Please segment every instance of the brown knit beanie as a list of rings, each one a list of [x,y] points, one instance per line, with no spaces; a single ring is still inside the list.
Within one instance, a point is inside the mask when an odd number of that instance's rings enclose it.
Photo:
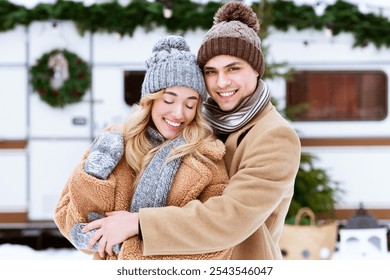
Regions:
[[[249,63],[259,74],[262,78],[265,69],[264,60],[261,48],[261,41],[258,35],[260,28],[259,20],[251,8],[243,3],[238,1],[232,1],[220,7],[214,16],[214,20],[212,28],[207,32],[199,50],[197,59],[198,63],[202,69],[209,59],[219,55],[231,55],[242,59]]]

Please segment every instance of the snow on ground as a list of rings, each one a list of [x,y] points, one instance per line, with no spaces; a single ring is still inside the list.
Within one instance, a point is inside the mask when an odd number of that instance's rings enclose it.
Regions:
[[[3,260],[92,260],[92,256],[83,253],[73,248],[51,248],[43,250],[35,250],[26,245],[14,244],[5,243],[7,244],[0,244],[0,262]],[[390,252],[387,254],[377,254],[379,253],[363,256],[353,250],[346,256],[342,256],[337,252],[333,253],[332,260],[339,260],[343,259],[352,260],[377,260],[390,259]]]
[[[92,256],[83,253],[71,248],[60,248],[62,249],[55,248],[51,248],[43,250],[35,250],[30,247],[25,245],[15,244],[10,244],[6,243],[0,245],[0,260],[79,260],[91,260]]]

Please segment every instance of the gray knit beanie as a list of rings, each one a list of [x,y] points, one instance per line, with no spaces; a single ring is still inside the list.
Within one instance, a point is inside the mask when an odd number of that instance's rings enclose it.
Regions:
[[[146,72],[142,87],[142,97],[148,94],[157,92],[168,87],[181,86],[185,86],[193,89],[198,92],[202,99],[206,100],[206,93],[203,75],[202,72],[197,63],[195,54],[191,53],[188,45],[182,36],[168,36],[161,39],[154,45],[152,56],[146,60]]]
[[[213,25],[204,38],[198,53],[198,63],[202,69],[207,61],[216,56],[221,55],[231,55],[242,59],[249,63],[259,74],[261,79],[265,68],[263,54],[261,48],[261,41],[258,35],[260,28],[259,20],[251,8],[243,3],[238,1],[233,1],[227,3],[218,9],[214,16],[214,20]]]

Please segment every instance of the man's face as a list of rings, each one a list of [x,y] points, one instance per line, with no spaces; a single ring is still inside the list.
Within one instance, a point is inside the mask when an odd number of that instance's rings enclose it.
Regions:
[[[219,55],[209,60],[205,65],[203,70],[207,89],[210,95],[223,111],[229,111],[237,107],[243,99],[252,94],[256,88],[259,74],[245,61],[237,57],[226,55]]]

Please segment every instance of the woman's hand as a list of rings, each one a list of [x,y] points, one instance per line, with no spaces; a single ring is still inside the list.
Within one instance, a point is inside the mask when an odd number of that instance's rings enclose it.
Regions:
[[[85,172],[97,178],[105,181],[119,162],[124,152],[124,142],[122,133],[117,131],[103,131],[91,144],[90,152],[86,160],[84,168]]]
[[[95,243],[98,242],[98,249],[99,255],[103,258],[106,251],[110,256],[114,255],[112,249],[114,245],[119,244],[123,242],[127,239],[133,236],[138,234],[138,213],[133,213],[126,211],[115,211],[106,213],[106,217],[93,221],[87,224],[82,230],[83,234],[93,229],[97,229],[95,233],[91,237],[88,242],[88,246],[91,250]]]

